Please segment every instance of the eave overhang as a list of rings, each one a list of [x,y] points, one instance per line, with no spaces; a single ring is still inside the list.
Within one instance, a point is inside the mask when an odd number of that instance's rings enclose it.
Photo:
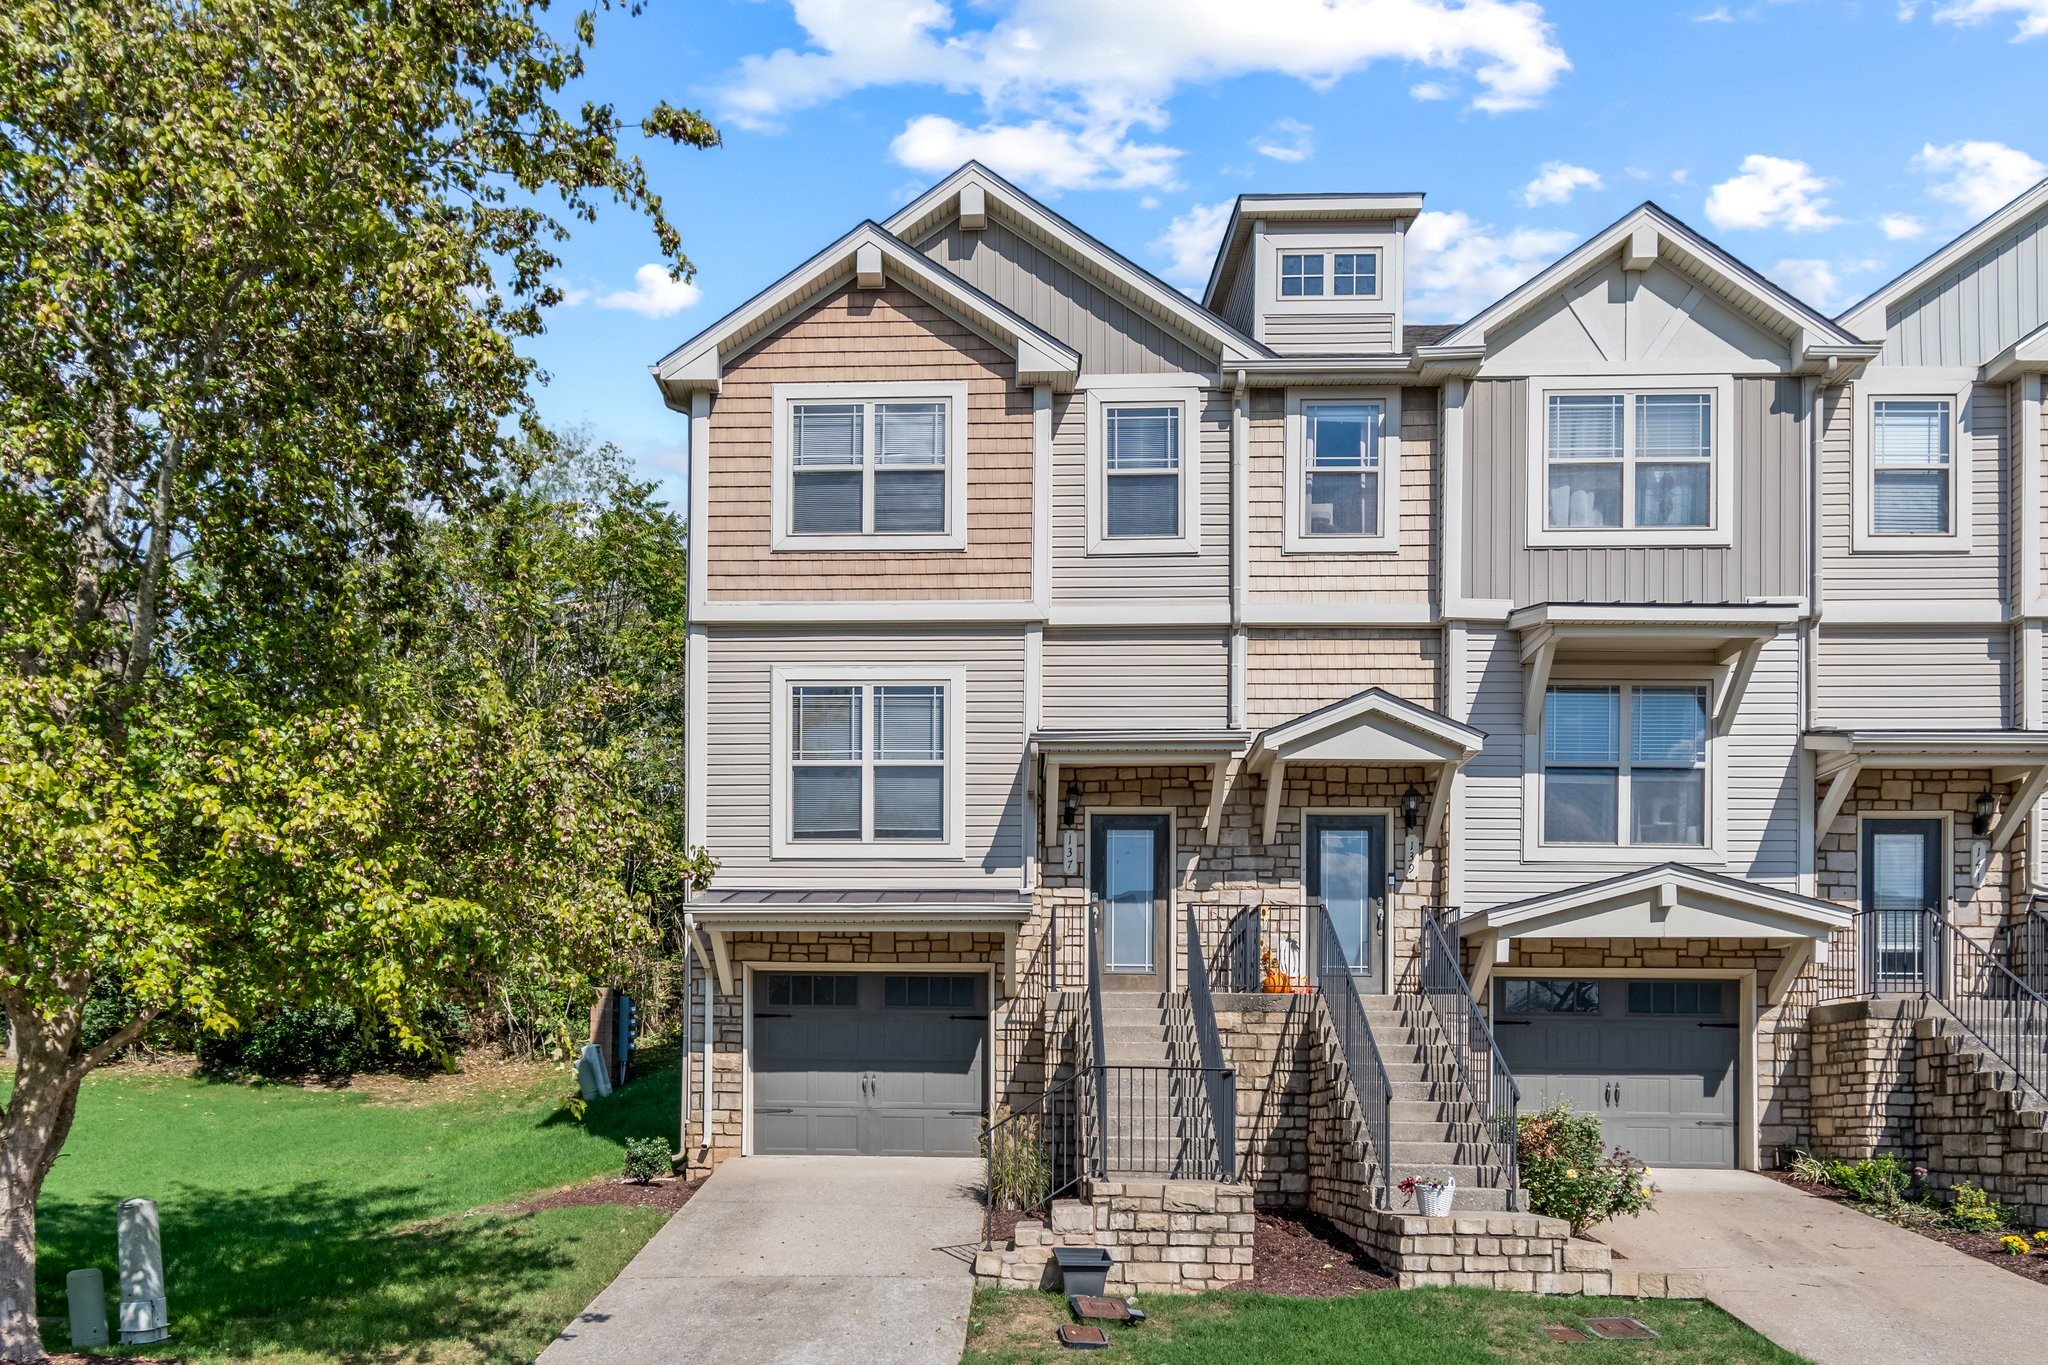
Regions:
[[[1389,353],[1381,355],[1353,356],[1291,356],[1243,361],[1234,367],[1232,374],[1242,376],[1248,387],[1275,388],[1326,385],[1357,385],[1362,383],[1411,381],[1421,374],[1421,366],[1414,356]]]
[[[739,933],[900,931],[916,933],[959,932],[1002,933],[1006,947],[994,963],[1009,984],[1015,936],[1031,912],[1031,898],[1025,893],[982,894],[878,891],[738,891],[716,892],[685,905],[691,935],[700,929],[709,941],[709,958],[716,972],[721,992],[730,993],[736,984],[731,937]]]
[[[1804,605],[1793,600],[1701,606],[1673,606],[1654,604],[1539,604],[1514,611],[1507,626],[1520,634],[1525,688],[1525,730],[1540,734],[1545,697],[1553,668],[1560,656],[1619,654],[1626,652],[1690,650],[1711,653],[1720,669],[1710,706],[1716,734],[1727,734],[1764,646],[1801,617]]]
[[[2007,383],[2023,375],[2048,373],[2048,325],[2044,325],[2016,342],[1980,367],[1979,379],[1989,384]]]
[[[1080,354],[1000,303],[935,264],[878,225],[867,221],[649,367],[669,407],[687,412],[692,391],[718,389],[726,363],[749,348],[817,298],[850,284],[866,289],[897,283],[1004,348],[1016,359],[1016,382],[1019,387],[1047,385],[1061,391],[1071,390],[1080,372]]]
[[[1240,195],[1233,205],[1201,302],[1212,311],[1217,310],[1243,260],[1256,222],[1305,223],[1374,220],[1412,221],[1421,211],[1426,197],[1420,192],[1389,192],[1381,193],[1267,194]]]
[[[1043,729],[1032,733],[1027,746],[1027,772],[1036,778],[1042,769],[1042,782],[1037,786],[1047,843],[1057,840],[1061,799],[1060,774],[1062,769],[1109,766],[1180,766],[1208,768],[1210,775],[1210,794],[1203,824],[1205,837],[1213,843],[1219,828],[1229,764],[1245,753],[1253,737],[1250,731],[1235,729]]]
[[[2048,206],[2048,179],[2041,180],[1978,223],[1969,228],[1837,316],[1838,325],[1859,338],[1882,339],[1887,329],[1887,312],[1892,305],[1910,297],[1987,244],[2010,231],[2036,211]]]
[[[1851,910],[1834,903],[1717,874],[1677,862],[1670,862],[1465,915],[1458,922],[1462,937],[1479,941],[1478,965],[1471,978],[1475,996],[1482,996],[1495,966],[1506,958],[1513,939],[1702,939],[1737,938],[1791,941],[1767,985],[1767,1003],[1777,1005],[1808,961],[1826,961],[1830,934],[1851,924]]]
[[[1802,743],[1815,757],[1815,777],[1822,785],[1815,829],[1824,834],[1834,824],[1861,774],[1868,769],[1989,769],[1992,782],[2016,784],[2017,790],[1985,837],[1992,850],[2002,849],[2018,831],[2035,805],[2048,791],[2048,732],[2019,730],[1942,731],[1938,730],[1853,730],[1825,729],[1806,732]]]
[[[1439,769],[1424,830],[1424,843],[1435,844],[1448,808],[1452,775],[1483,748],[1485,734],[1377,687],[1261,731],[1248,752],[1247,769],[1267,775],[1263,841],[1273,843],[1286,768],[1292,764],[1320,764],[1435,767]]]

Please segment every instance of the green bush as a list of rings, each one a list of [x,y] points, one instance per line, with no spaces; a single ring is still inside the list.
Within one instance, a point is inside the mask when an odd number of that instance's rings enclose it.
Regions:
[[[423,1055],[404,1048],[387,1025],[361,1017],[348,1006],[331,1004],[305,1008],[289,1006],[226,1037],[203,1037],[196,1048],[201,1070],[219,1074],[251,1074],[275,1080],[311,1076],[338,1078],[362,1072],[424,1069],[436,1065],[438,1056],[459,1046],[466,1032],[467,1015],[460,1007],[448,1004],[428,1010],[424,1030],[431,1051]]]
[[[1951,1225],[1962,1231],[1977,1232],[1995,1231],[2008,1225],[2008,1214],[2003,1205],[1991,1198],[1987,1192],[1969,1182],[1963,1182],[1953,1189],[1947,1217]]]
[[[1575,1237],[1608,1218],[1623,1214],[1637,1216],[1653,1207],[1656,1188],[1649,1183],[1650,1169],[1618,1147],[1607,1149],[1596,1116],[1575,1111],[1567,1101],[1519,1116],[1519,1174],[1533,1213],[1568,1221]]]
[[[1832,1161],[1827,1163],[1827,1183],[1845,1192],[1852,1200],[1888,1209],[1905,1202],[1914,1177],[1913,1172],[1894,1155],[1887,1153],[1872,1159],[1854,1162]]]
[[[627,1138],[624,1151],[624,1177],[632,1182],[643,1185],[658,1177],[671,1174],[673,1169],[672,1152],[666,1139],[659,1137]]]

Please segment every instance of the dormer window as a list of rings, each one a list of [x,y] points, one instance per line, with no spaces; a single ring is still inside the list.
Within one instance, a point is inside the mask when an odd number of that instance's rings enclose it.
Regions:
[[[1337,296],[1376,297],[1378,293],[1378,253],[1361,253],[1336,253],[1333,257],[1333,293]]]
[[[1280,291],[1282,297],[1318,297],[1324,295],[1324,257],[1322,253],[1282,253],[1281,258]]]
[[[1376,299],[1380,296],[1380,254],[1376,251],[1354,252],[1281,252],[1279,258],[1279,296],[1286,299],[1336,297]]]

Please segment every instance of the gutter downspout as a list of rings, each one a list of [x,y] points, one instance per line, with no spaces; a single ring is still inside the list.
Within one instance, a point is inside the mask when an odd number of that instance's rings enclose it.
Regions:
[[[713,1055],[713,964],[704,952],[694,913],[685,913],[684,922],[689,944],[701,966],[701,1010],[702,1046],[700,1066],[700,1083],[697,1088],[700,1114],[699,1160],[706,1159],[711,1146],[710,1137]],[[686,1019],[688,1014],[687,994],[683,1005]],[[683,1066],[687,1073],[688,1056],[685,1051]]]
[[[1227,697],[1227,722],[1232,729],[1245,727],[1247,647],[1244,619],[1248,585],[1249,400],[1247,371],[1240,367],[1234,377],[1230,455],[1230,626]]]

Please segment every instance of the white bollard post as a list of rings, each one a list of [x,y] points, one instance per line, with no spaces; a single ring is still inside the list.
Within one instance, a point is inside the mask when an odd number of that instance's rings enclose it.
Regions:
[[[75,1349],[107,1345],[108,1330],[102,1270],[95,1267],[75,1270],[68,1273],[66,1283],[71,1346]]]
[[[148,1199],[130,1199],[119,1206],[117,1221],[120,1294],[119,1311],[121,1344],[157,1343],[168,1338],[167,1309],[156,1204]]]

